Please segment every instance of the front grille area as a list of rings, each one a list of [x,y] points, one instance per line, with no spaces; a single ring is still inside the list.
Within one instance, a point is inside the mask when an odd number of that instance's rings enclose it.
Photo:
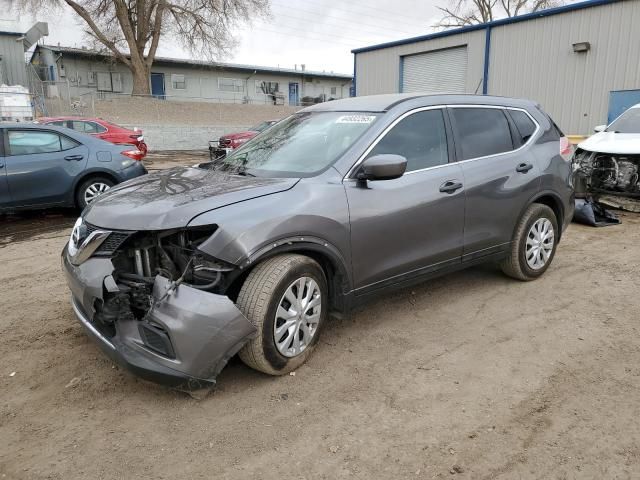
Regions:
[[[95,253],[99,255],[112,255],[122,244],[130,235],[130,233],[112,232],[96,251]]]
[[[107,256],[112,255],[133,232],[114,232],[112,231],[95,252],[94,255]],[[88,235],[97,230],[100,230],[100,228],[85,222],[84,225]]]

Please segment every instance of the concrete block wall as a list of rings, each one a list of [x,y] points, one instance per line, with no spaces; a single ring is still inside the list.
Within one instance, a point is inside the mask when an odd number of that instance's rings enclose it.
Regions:
[[[71,108],[70,103],[56,99],[47,101],[48,116],[72,115],[98,117],[129,128],[136,127],[142,129],[149,147],[151,151],[172,150],[190,150],[207,149],[209,140],[217,140],[220,135],[244,130],[265,120],[279,120],[297,111],[301,107],[243,104],[220,104],[201,102],[182,102],[125,96],[108,100],[84,99],[79,107]]]
[[[208,142],[211,140],[217,140],[221,135],[246,130],[254,124],[232,125],[178,125],[164,124],[160,125],[156,124],[120,124],[129,128],[137,127],[142,130],[145,137],[145,141],[151,151],[182,150],[203,150],[208,148]]]

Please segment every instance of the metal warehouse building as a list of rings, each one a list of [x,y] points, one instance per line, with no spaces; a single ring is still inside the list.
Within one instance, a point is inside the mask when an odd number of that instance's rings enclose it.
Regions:
[[[633,104],[640,102],[640,0],[592,0],[511,18],[353,50],[354,56],[354,85],[357,96],[397,92],[472,93],[529,98],[540,103],[566,132],[572,134],[589,134],[595,125],[605,123]]]
[[[38,22],[26,33],[6,31],[0,31],[0,84],[28,86],[28,76],[25,64],[25,52],[43,36],[48,35],[48,24],[44,22]]]

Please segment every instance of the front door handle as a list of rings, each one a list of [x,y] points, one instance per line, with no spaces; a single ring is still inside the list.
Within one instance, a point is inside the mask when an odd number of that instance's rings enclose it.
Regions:
[[[64,159],[68,161],[79,161],[83,159],[84,158],[83,155],[68,155],[70,156],[65,156]]]
[[[516,171],[520,173],[526,173],[533,168],[533,165],[529,163],[522,163],[517,166]]]
[[[463,184],[457,181],[453,180],[449,180],[444,183],[440,186],[439,191],[443,193],[451,194],[460,189],[463,187]]]

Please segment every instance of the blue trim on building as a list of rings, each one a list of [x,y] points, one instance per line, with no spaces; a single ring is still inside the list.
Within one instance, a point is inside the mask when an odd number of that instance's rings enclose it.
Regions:
[[[13,36],[19,37],[24,35],[23,33],[7,31],[0,31],[0,35]]]
[[[355,54],[424,41],[484,29],[488,27],[493,27],[515,23],[554,15],[618,2],[622,0],[589,0],[582,2],[548,9],[509,18],[502,19],[482,24],[468,26],[464,27],[411,38],[354,49],[351,52]]]
[[[354,53],[353,58],[353,74],[352,78],[351,95],[349,96],[355,97],[357,96],[356,83],[356,56]]]
[[[403,93],[403,83],[404,63],[404,56],[400,56],[399,59],[399,84],[398,91],[399,93]]]
[[[487,26],[485,30],[485,48],[484,55],[483,78],[483,96],[488,94],[489,68],[490,58],[491,36],[492,26]]]

